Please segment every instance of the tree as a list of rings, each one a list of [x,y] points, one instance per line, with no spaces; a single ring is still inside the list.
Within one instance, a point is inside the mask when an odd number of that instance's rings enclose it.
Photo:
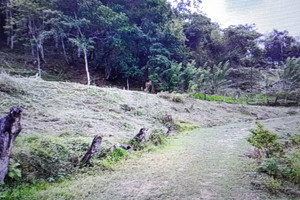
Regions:
[[[187,91],[190,87],[191,85],[197,70],[195,66],[196,64],[194,60],[191,62],[187,63],[183,70],[180,74],[179,77],[180,81],[179,86],[182,91]]]
[[[206,62],[210,64],[214,63],[217,58],[222,50],[219,40],[217,38],[217,33],[221,33],[217,25],[212,23],[209,18],[200,14],[192,13],[194,14],[188,14],[184,15],[184,20],[183,25],[184,29],[184,33],[187,38],[185,42],[186,46],[190,49],[191,60],[195,60],[197,68],[204,65]],[[223,38],[221,34],[218,34],[219,38]],[[217,39],[213,40],[212,36]]]
[[[24,41],[30,43],[32,55],[34,56],[35,52],[38,66],[38,75],[41,76],[41,59],[45,61],[44,42],[53,35],[52,25],[56,23],[60,19],[57,19],[59,12],[51,9],[51,2],[43,0],[39,1],[15,0],[9,0],[6,5],[7,19],[5,28],[7,32],[8,36],[8,40],[12,49],[14,48],[15,40]]]
[[[91,85],[91,80],[89,71],[88,60],[87,55],[89,50],[94,48],[93,46],[94,42],[91,38],[87,38],[83,35],[79,36],[81,37],[73,38],[69,38],[70,42],[71,42],[78,47],[78,49],[82,50],[84,54],[84,58],[86,74],[87,74],[87,85]]]
[[[224,51],[225,50],[223,55],[225,60],[229,60],[232,67],[250,67],[246,65],[250,60],[254,59],[255,61],[255,56],[256,56],[259,48],[258,45],[258,40],[262,35],[255,30],[255,25],[240,25],[236,26],[230,26],[224,30],[225,47]]]
[[[230,69],[229,62],[230,61],[225,61],[227,62],[220,62],[220,63],[209,66],[206,64],[202,67],[197,70],[194,81],[191,85],[192,90],[196,89],[199,93],[199,91],[203,91],[206,95],[207,93],[212,94],[218,94],[221,88],[223,88],[227,86],[230,82],[227,78]]]
[[[190,13],[196,11],[194,10],[199,9],[200,5],[203,2],[200,0],[174,0],[173,2],[176,6],[179,11],[184,12]]]
[[[288,93],[294,90],[300,86],[300,58],[296,59],[297,58],[292,58],[288,57],[285,62],[281,62],[280,69],[281,69],[280,76],[280,80],[282,83],[282,89],[285,94],[285,101],[287,101],[287,97]]]
[[[289,50],[293,48],[292,46],[296,41],[293,37],[289,35],[288,31],[282,31],[282,32],[275,29],[275,30],[268,35],[264,41],[265,49],[266,51],[265,56],[266,60],[273,62],[279,63],[286,60],[288,56],[298,56],[296,55],[288,55]]]

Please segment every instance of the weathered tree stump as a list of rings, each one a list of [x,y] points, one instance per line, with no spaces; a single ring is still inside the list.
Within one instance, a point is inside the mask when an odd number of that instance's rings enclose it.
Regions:
[[[134,138],[135,141],[139,143],[144,142],[146,142],[146,133],[147,129],[145,128],[141,128],[139,132]]]
[[[85,165],[90,163],[90,160],[92,157],[98,150],[100,146],[102,141],[102,137],[100,136],[95,136],[90,147],[87,152],[81,160],[80,162]]]
[[[21,117],[22,109],[21,109],[17,107],[12,107],[9,114],[0,120],[0,182],[2,182],[7,174],[8,172],[8,168],[11,151],[13,147],[13,143],[14,143],[16,137],[18,136],[22,129],[21,122]]]
[[[167,124],[168,130],[167,130],[166,134],[168,137],[173,129],[173,122],[172,115],[170,115],[166,114]]]
[[[145,87],[144,91],[148,93],[154,93],[155,91],[154,85],[153,85],[152,81],[149,81],[145,82]]]

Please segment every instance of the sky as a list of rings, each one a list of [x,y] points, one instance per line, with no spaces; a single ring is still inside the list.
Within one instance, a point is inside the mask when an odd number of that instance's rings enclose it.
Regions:
[[[296,37],[300,37],[300,0],[202,0],[202,3],[200,7],[200,11],[204,12],[212,21],[217,22],[221,25],[222,28],[226,28],[230,25],[247,24],[256,24],[257,29],[260,33],[264,33],[271,32],[274,28],[280,31],[287,30],[292,35]]]

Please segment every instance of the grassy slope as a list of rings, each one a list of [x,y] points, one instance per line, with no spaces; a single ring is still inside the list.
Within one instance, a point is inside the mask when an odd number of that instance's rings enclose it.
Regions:
[[[17,105],[23,108],[24,112],[22,121],[23,129],[20,135],[17,139],[14,149],[14,155],[22,156],[22,152],[28,153],[33,152],[37,156],[41,152],[34,150],[44,144],[57,148],[60,147],[54,144],[66,144],[71,147],[76,139],[77,143],[82,141],[86,145],[91,142],[94,135],[104,135],[102,148],[110,147],[114,144],[131,138],[138,132],[141,127],[146,127],[150,129],[148,135],[156,129],[161,129],[167,132],[167,127],[163,123],[166,114],[171,114],[178,125],[181,122],[182,127],[189,128],[191,124],[201,127],[207,127],[235,122],[247,121],[257,119],[264,119],[282,116],[288,116],[291,109],[298,112],[297,108],[277,108],[256,106],[236,105],[219,102],[210,102],[193,99],[187,95],[171,94],[167,93],[153,94],[149,94],[142,92],[132,91],[128,91],[112,88],[102,88],[72,83],[62,82],[49,82],[32,78],[17,78],[9,76],[5,74],[0,74],[0,117],[4,116],[8,111],[11,106]],[[81,157],[83,152],[82,148],[79,154],[75,149],[72,154]],[[39,138],[42,142],[40,143],[32,142],[32,137]],[[30,149],[27,145],[37,145]],[[174,102],[179,99],[183,102]],[[60,152],[58,148],[54,153]],[[50,139],[50,143],[44,142]],[[48,167],[53,166],[50,162]],[[33,173],[31,177],[36,177]],[[67,155],[58,155],[63,157]],[[43,153],[47,154],[43,149]]]
[[[286,115],[290,109],[286,108],[278,108],[227,104],[222,102],[208,102],[194,99],[185,95],[178,95],[165,93],[155,94],[150,94],[134,91],[128,91],[111,88],[102,88],[72,83],[62,82],[48,82],[36,79],[28,78],[15,78],[5,75],[1,75],[0,80],[6,84],[12,84],[23,92],[15,94],[9,94],[0,90],[0,115],[3,116],[8,112],[10,106],[17,105],[24,109],[23,123],[24,127],[20,137],[28,135],[37,135],[41,137],[46,135],[59,136],[60,134],[67,133],[71,136],[80,136],[89,137],[98,134],[103,135],[106,140],[113,142],[119,142],[123,139],[128,139],[134,136],[140,128],[145,127],[151,130],[158,129],[167,129],[161,121],[166,114],[171,114],[176,121],[181,122],[187,122],[202,127],[224,124],[230,122],[245,121],[258,118],[262,119]],[[178,103],[171,100],[175,96],[180,96],[184,103]]]
[[[266,189],[253,187],[253,183],[259,183],[263,185],[266,179],[256,172],[256,168],[253,164],[253,160],[244,156],[244,153],[248,153],[251,148],[245,139],[249,134],[249,130],[255,127],[254,122],[241,122],[226,125],[200,129],[192,132],[186,135],[181,135],[172,138],[166,146],[157,150],[129,160],[122,165],[119,165],[114,172],[106,173],[97,173],[90,175],[81,175],[69,181],[52,185],[45,190],[35,194],[34,199],[135,199],[242,199],[246,200],[259,199],[294,199],[281,193],[274,195],[269,194]],[[294,117],[284,117],[280,118],[260,121],[268,127],[275,128],[286,127],[286,130],[279,133],[294,132],[293,128],[297,127],[300,118]],[[300,188],[295,186],[295,191]]]

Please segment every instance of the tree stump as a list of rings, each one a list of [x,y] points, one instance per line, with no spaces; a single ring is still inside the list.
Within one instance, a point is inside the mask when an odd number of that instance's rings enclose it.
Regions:
[[[100,136],[95,136],[90,147],[87,152],[81,160],[80,162],[85,165],[90,163],[90,160],[92,157],[98,150],[100,146],[102,141],[102,137]]]
[[[168,137],[173,129],[173,122],[172,115],[170,115],[166,114],[167,124],[168,130],[167,130],[166,134]]]
[[[8,168],[11,151],[13,147],[13,144],[17,136],[18,136],[22,129],[21,122],[21,117],[22,109],[21,109],[17,107],[12,107],[8,115],[1,119],[0,120],[0,182],[2,182],[7,174],[8,172]]]
[[[135,141],[139,143],[144,142],[146,142],[146,135],[147,129],[145,128],[141,128],[139,132],[134,138]]]

